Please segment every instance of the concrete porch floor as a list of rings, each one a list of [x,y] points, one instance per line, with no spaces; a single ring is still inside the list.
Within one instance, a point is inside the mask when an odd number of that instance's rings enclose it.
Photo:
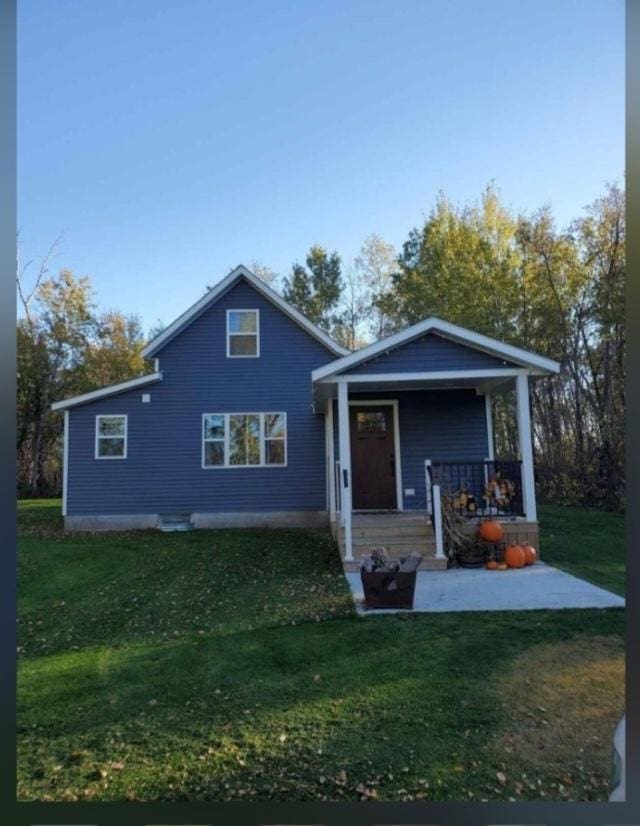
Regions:
[[[452,569],[444,571],[418,571],[416,585],[413,612],[426,612],[492,611],[624,607],[626,602],[622,597],[539,561],[535,565],[520,569],[510,569],[502,572],[483,569]],[[384,609],[364,610],[363,605],[363,591],[359,572],[345,572],[359,614],[374,615],[384,613],[407,612],[407,609]]]

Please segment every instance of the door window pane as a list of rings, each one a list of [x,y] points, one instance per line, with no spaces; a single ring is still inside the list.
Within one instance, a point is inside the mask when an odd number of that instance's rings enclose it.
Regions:
[[[372,412],[357,412],[356,416],[357,428],[357,432],[386,432],[386,417],[384,412],[380,411],[374,411]]]

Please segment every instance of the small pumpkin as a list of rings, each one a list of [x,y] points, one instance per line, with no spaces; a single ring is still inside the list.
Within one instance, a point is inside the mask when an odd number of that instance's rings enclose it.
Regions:
[[[514,544],[508,546],[505,551],[505,562],[509,568],[522,568],[525,564],[525,553],[523,549],[520,545]]]
[[[488,542],[498,542],[502,540],[504,533],[502,526],[500,523],[494,520],[483,520],[479,526],[479,534],[482,539]]]
[[[507,570],[508,567],[506,563],[503,562],[498,564],[497,569],[498,570],[502,571]]]
[[[489,560],[486,564],[486,568],[490,570],[495,570],[499,568],[498,564],[496,560]]]
[[[522,542],[521,546],[523,550],[525,558],[525,565],[529,565],[534,564],[537,560],[537,551],[531,544],[527,542]]]

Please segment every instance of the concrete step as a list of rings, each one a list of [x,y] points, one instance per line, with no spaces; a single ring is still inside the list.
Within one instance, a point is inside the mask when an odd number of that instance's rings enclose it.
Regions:
[[[383,547],[385,548],[389,556],[394,557],[405,556],[415,551],[425,556],[435,556],[435,547],[419,543],[414,543],[403,545],[385,543]],[[376,547],[381,547],[381,544],[361,545],[357,545],[353,544],[353,554],[358,557],[362,554],[369,553]]]
[[[389,537],[414,536],[433,537],[434,533],[429,527],[416,524],[407,524],[409,525],[387,526],[372,526],[368,527],[352,526],[352,537]]]
[[[433,529],[431,522],[422,515],[404,514],[352,514],[352,527],[356,528],[366,527],[385,528],[411,526],[423,526],[428,529]]]
[[[367,535],[369,536],[352,537],[352,545],[362,546],[367,545],[378,546],[382,545],[386,547],[392,545],[397,545],[402,546],[416,544],[426,547],[431,546],[435,547],[435,541],[433,537],[429,537],[418,535],[392,536],[378,536]]]
[[[436,559],[432,557],[423,559],[418,569],[419,571],[428,570],[445,570],[447,567],[447,560]],[[347,562],[343,561],[343,568],[345,572],[360,571],[360,564],[357,559],[351,562]]]

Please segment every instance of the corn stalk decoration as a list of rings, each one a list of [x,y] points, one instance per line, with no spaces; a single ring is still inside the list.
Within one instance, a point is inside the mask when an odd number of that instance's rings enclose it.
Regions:
[[[462,555],[475,555],[478,551],[478,542],[474,534],[469,532],[467,519],[459,513],[459,498],[457,494],[441,494],[441,508],[443,527],[443,535],[446,552],[449,559],[455,559]]]

